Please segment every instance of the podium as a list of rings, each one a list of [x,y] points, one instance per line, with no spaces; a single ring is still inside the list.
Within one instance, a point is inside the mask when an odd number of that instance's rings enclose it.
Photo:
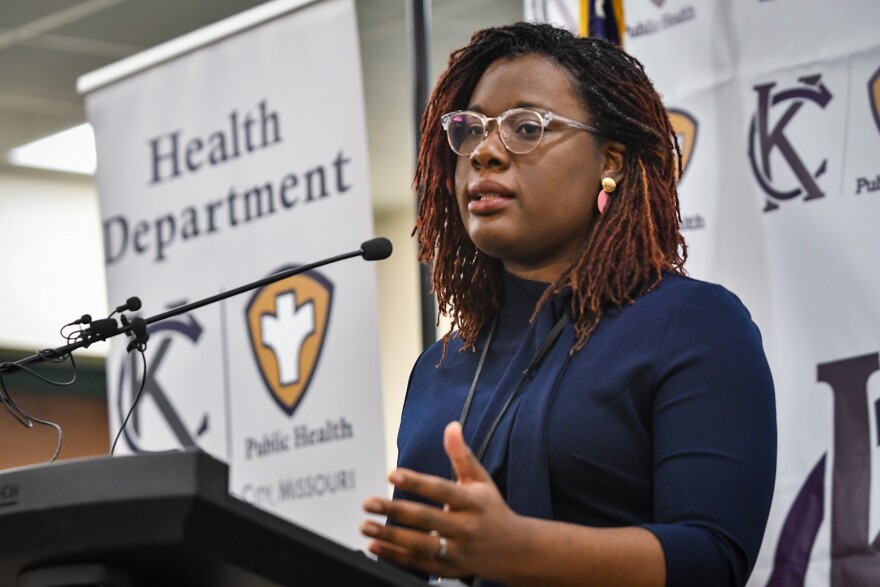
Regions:
[[[50,465],[19,468],[0,473],[0,585],[7,587],[66,587],[94,585],[109,587],[176,586],[201,587],[351,586],[366,587],[422,587],[426,584],[398,569],[340,545],[231,496],[228,491],[228,466],[200,450],[72,460]]]

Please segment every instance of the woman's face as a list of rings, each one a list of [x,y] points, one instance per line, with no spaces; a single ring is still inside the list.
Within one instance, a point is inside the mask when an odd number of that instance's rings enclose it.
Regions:
[[[617,179],[623,156],[612,147],[603,144],[589,132],[553,122],[545,130],[543,138],[536,149],[526,154],[513,154],[506,149],[494,124],[491,131],[470,156],[458,156],[455,174],[456,198],[464,225],[474,244],[483,252],[502,261],[508,271],[528,279],[552,282],[567,268],[585,246],[597,214],[596,201],[605,174]],[[498,59],[487,68],[473,91],[467,108],[493,118],[512,108],[531,107],[552,112],[583,123],[591,122],[587,111],[577,96],[569,72],[544,57],[534,53],[518,57]]]

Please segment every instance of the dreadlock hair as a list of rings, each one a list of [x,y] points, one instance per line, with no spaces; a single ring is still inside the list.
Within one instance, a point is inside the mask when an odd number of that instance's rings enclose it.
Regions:
[[[664,105],[639,61],[605,40],[579,37],[551,25],[522,22],[475,32],[468,45],[452,53],[447,68],[438,81],[421,122],[422,138],[414,181],[422,196],[414,231],[419,245],[418,260],[434,264],[432,282],[440,312],[450,317],[453,325],[444,338],[444,353],[451,333],[457,328],[465,349],[473,349],[479,332],[494,316],[501,304],[502,264],[477,249],[466,232],[456,201],[454,181],[457,155],[448,147],[440,119],[443,113],[465,109],[474,89],[486,68],[497,59],[539,54],[567,70],[581,100],[593,120],[585,121],[598,129],[597,138],[625,145],[622,178],[604,213],[597,218],[586,245],[575,260],[547,290],[537,305],[536,313],[549,297],[569,287],[572,292],[571,311],[576,337],[572,353],[582,348],[608,308],[624,306],[656,286],[665,270],[684,275],[683,265],[688,252],[680,230],[681,219],[676,184],[681,172],[681,152]]]

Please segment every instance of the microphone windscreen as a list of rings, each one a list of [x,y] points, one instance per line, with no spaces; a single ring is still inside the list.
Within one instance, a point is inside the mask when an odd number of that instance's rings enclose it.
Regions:
[[[115,308],[115,312],[136,311],[142,307],[142,303],[138,297],[131,297],[127,299],[125,304],[120,305]]]
[[[391,241],[383,237],[378,237],[362,243],[361,248],[361,254],[364,259],[369,261],[387,259],[391,254],[393,249]]]

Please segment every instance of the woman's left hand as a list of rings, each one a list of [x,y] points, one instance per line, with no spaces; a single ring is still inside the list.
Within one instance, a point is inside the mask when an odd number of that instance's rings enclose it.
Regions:
[[[374,539],[368,549],[380,557],[400,565],[421,570],[435,576],[458,577],[477,575],[490,577],[507,575],[524,552],[527,533],[523,527],[525,520],[510,510],[488,473],[479,463],[464,441],[460,425],[456,422],[448,425],[444,433],[444,447],[456,474],[457,482],[405,469],[397,469],[389,475],[390,482],[400,489],[418,494],[445,506],[441,509],[412,501],[371,498],[364,503],[365,511],[384,515],[409,528],[382,525],[368,520],[361,525],[361,533]]]

